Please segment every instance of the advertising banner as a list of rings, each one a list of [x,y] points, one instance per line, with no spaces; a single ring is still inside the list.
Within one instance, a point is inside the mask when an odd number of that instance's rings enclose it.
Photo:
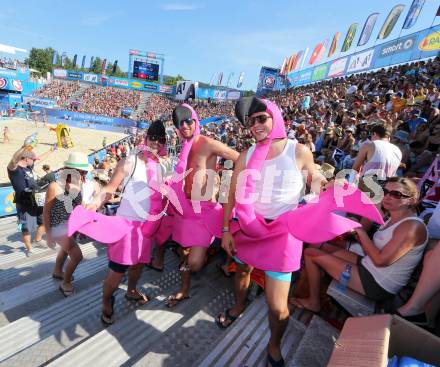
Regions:
[[[160,93],[170,94],[174,94],[174,86],[164,85],[160,85],[159,90]]]
[[[368,69],[369,69],[372,64],[374,52],[376,50],[372,49],[368,50],[351,56],[348,64],[347,73],[353,73]]]
[[[8,78],[0,77],[0,88],[1,90],[18,92],[22,92],[23,88],[22,82],[19,80]]]
[[[398,63],[402,63],[411,60],[412,52],[416,48],[417,42],[417,36],[412,35],[410,36],[404,37],[387,43],[379,46],[376,54],[375,67],[382,67],[390,65],[391,62]]]
[[[46,98],[42,98],[31,96],[24,96],[23,99],[23,103],[26,104],[30,103],[33,106],[35,106],[47,108],[55,108],[57,104],[55,100]]]
[[[313,71],[312,77],[312,81],[316,81],[321,80],[325,78],[327,74],[328,66],[327,64],[323,64],[323,65],[316,66]]]
[[[83,76],[83,80],[87,82],[96,83],[98,83],[98,75],[89,73],[84,73]]]
[[[335,77],[339,77],[343,75],[344,75],[345,68],[348,60],[348,57],[343,57],[345,58],[338,59],[332,62],[330,65],[329,71],[327,76],[331,78]]]
[[[56,78],[67,78],[67,70],[64,69],[60,69],[57,68],[53,69],[53,76]]]
[[[68,71],[67,76],[70,79],[78,80],[82,79],[82,74],[79,72],[72,71]]]
[[[237,100],[239,99],[241,95],[239,91],[229,91],[227,94],[227,99],[230,100]]]
[[[195,89],[195,83],[191,81],[178,81],[176,85],[176,92],[175,99],[178,100],[183,101],[188,99],[189,98],[193,98],[193,100],[196,96]]]
[[[379,13],[372,13],[367,19],[365,23],[358,42],[357,46],[362,46],[366,44],[369,40],[377,20]]]
[[[0,217],[15,214],[16,212],[15,204],[13,202],[14,195],[14,191],[12,187],[8,186],[9,187],[0,187]]]
[[[12,70],[7,68],[4,68],[0,67],[0,77],[10,78],[21,81],[25,81],[29,79],[30,77],[30,73],[29,69],[24,67],[18,66],[16,70]]]

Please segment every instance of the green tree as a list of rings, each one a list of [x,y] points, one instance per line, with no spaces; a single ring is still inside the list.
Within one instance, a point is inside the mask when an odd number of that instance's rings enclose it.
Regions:
[[[175,77],[169,76],[164,76],[164,84],[173,86],[177,84],[178,80],[179,81],[185,80],[185,78],[179,74]]]
[[[28,64],[30,68],[40,71],[44,76],[47,72],[51,72],[52,68],[52,63],[53,57],[55,50],[50,47],[44,49],[40,48],[32,48],[30,52],[29,57],[24,61]]]

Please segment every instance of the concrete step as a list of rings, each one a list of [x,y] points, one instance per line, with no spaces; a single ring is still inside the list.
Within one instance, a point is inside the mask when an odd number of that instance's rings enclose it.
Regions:
[[[267,355],[266,349],[270,335],[268,324],[268,311],[264,295],[261,295],[252,303],[240,317],[240,318],[233,323],[218,340],[215,347],[203,358],[197,362],[197,366],[201,367],[242,366],[265,366]],[[286,359],[291,357],[294,351],[306,329],[306,325],[291,317],[289,321],[289,325],[283,338],[282,352]]]
[[[36,279],[43,276],[51,276],[56,257],[57,251],[49,249],[48,250],[32,256],[22,261],[17,261],[13,263],[9,263],[4,268],[0,268],[0,292],[2,292],[15,287],[28,281]],[[98,253],[103,254],[105,250],[104,246],[92,242],[80,245],[83,253],[84,259],[89,260],[98,256]]]
[[[64,298],[49,306],[0,328],[0,340],[5,341],[0,344],[0,366],[38,366],[51,360],[103,330],[103,326],[100,320],[102,289],[102,283],[96,284],[88,289],[83,289],[72,297]],[[177,258],[171,255],[166,264],[167,269],[176,269],[162,273],[158,273],[151,270],[145,271],[139,282],[143,290],[153,298],[163,295],[170,288],[175,288],[179,283],[180,279],[177,269]],[[116,317],[119,321],[129,314],[133,313],[135,306],[124,298],[126,286],[122,284],[116,294],[115,313]],[[149,307],[155,302],[151,301],[144,307]]]
[[[222,332],[214,323],[215,316],[223,309],[231,305],[233,297],[232,290],[229,284],[212,263],[200,276],[193,277],[191,289],[191,297],[172,309],[167,308],[164,303],[166,295],[177,290],[180,285],[180,278],[176,271],[176,282],[174,287],[170,282],[169,291],[156,295],[155,300],[118,320],[115,324],[107,328],[52,362],[50,366],[76,366],[80,365],[107,366],[135,365],[140,366],[150,365],[189,366],[203,354],[212,347],[218,336]]]
[[[335,343],[339,335],[339,331],[323,320],[318,316],[315,315],[308,326],[306,331],[292,358],[286,361],[286,366],[293,367],[323,367],[327,366],[329,360]]]

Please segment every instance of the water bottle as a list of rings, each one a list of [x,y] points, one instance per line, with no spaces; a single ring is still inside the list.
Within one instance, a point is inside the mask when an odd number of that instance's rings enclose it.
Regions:
[[[351,264],[347,264],[344,271],[342,272],[341,273],[339,279],[339,283],[337,287],[340,291],[345,291],[349,282],[351,278],[352,265]]]

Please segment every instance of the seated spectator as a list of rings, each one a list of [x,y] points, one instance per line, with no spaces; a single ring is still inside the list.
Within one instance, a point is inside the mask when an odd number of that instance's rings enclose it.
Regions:
[[[375,301],[381,301],[394,297],[407,283],[413,271],[421,259],[428,240],[428,231],[422,220],[417,217],[415,208],[418,200],[417,188],[414,182],[406,178],[393,177],[388,180],[385,186],[382,205],[389,215],[388,221],[376,232],[371,240],[366,232],[362,227],[354,230],[359,243],[366,255],[362,257],[356,254],[328,244],[324,244],[320,248],[310,247],[304,250],[305,268],[309,285],[309,298],[293,298],[289,301],[299,308],[305,308],[315,312],[320,312],[320,300],[321,270],[328,274],[336,281],[349,263],[352,267],[351,278],[347,286]]]

